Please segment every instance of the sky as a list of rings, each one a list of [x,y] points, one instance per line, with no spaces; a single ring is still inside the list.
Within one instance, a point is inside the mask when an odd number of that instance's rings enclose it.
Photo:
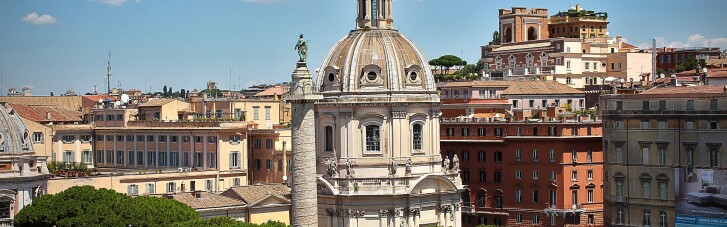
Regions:
[[[69,88],[80,94],[93,91],[93,86],[97,84],[99,92],[105,91],[106,63],[111,52],[112,86],[147,91],[161,91],[164,85],[170,86],[176,91],[180,89],[203,89],[209,80],[217,81],[220,89],[241,89],[251,85],[289,81],[298,56],[293,48],[300,33],[304,33],[309,42],[309,68],[314,71],[333,45],[355,27],[356,0],[174,0],[1,0],[0,5],[0,70],[2,74],[2,95],[6,95],[8,88],[29,87],[34,95],[62,94]],[[580,3],[584,9],[608,12],[610,24],[608,28],[611,36],[621,35],[634,45],[646,48],[655,37],[659,46],[686,47],[709,46],[727,48],[727,15],[723,11],[727,6],[726,0],[569,0],[393,0],[395,27],[418,45],[429,59],[448,54],[456,55],[474,64],[480,58],[480,47],[490,41],[498,23],[498,9],[519,6],[531,8],[547,8],[551,15]]]

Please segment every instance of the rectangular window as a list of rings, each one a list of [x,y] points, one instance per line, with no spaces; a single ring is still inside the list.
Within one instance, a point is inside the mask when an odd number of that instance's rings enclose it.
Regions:
[[[502,137],[502,128],[495,128],[494,131],[496,137]]]
[[[260,107],[257,106],[253,107],[253,120],[259,120],[259,108]]]
[[[114,156],[113,150],[107,150],[106,153],[106,163],[111,164],[113,164],[113,160]]]
[[[68,143],[73,143],[74,139],[75,141],[75,136],[71,135],[66,135],[62,136],[62,142],[67,144]]]
[[[660,211],[659,214],[660,212],[659,223],[659,227],[666,227],[667,225],[667,213],[664,211]]]
[[[623,161],[623,148],[619,147],[616,147],[615,150],[616,155],[614,163],[622,163]]]
[[[205,185],[206,191],[212,191],[213,189],[213,184],[212,180],[206,180],[206,184]]]
[[[494,182],[497,183],[501,183],[501,172],[498,170],[494,172]]]
[[[537,224],[535,225],[539,224],[539,215],[537,214],[536,213],[533,217],[533,224]]]
[[[587,179],[589,180],[593,180],[593,170],[587,170]]]
[[[482,151],[479,151],[478,154],[478,161],[482,162],[486,161],[486,152]]]
[[[190,181],[189,186],[190,184],[190,191],[196,191],[196,181]]]
[[[533,149],[532,154],[532,161],[534,162],[538,162],[538,153],[537,149]]]
[[[173,167],[175,167],[179,166],[179,152],[173,151],[171,152],[170,153],[170,160],[169,165]]]
[[[230,153],[230,168],[240,168],[241,158],[240,153],[236,151]]]
[[[515,192],[516,202],[520,203],[521,201],[522,203],[522,189],[515,189]]]
[[[461,128],[462,137],[463,136],[469,136],[469,128]]]
[[[464,182],[469,182],[470,180],[470,178],[469,171],[462,171],[462,178]]]
[[[174,193],[176,190],[176,186],[175,182],[171,182],[167,183],[167,192],[170,193]]]
[[[215,136],[211,136],[207,137],[207,142],[211,144],[213,144],[217,143],[217,137]]]
[[[718,100],[714,99],[710,100],[710,110],[718,110]]]
[[[649,148],[647,147],[643,147],[642,150],[642,164],[644,165],[648,165],[649,163]]]
[[[534,180],[538,180],[539,178],[539,172],[537,170],[533,170],[532,175],[532,179]]]
[[[134,160],[135,155],[134,151],[128,151],[127,162],[128,165],[133,165],[135,163]]]
[[[273,149],[273,139],[266,139],[266,149]]]
[[[549,152],[549,158],[551,163],[554,163],[556,159],[555,154],[554,148],[553,150],[552,148]]]
[[[83,150],[82,153],[82,162],[87,164],[91,164],[92,162],[91,151],[89,150]]]
[[[687,110],[694,110],[694,100],[687,100]]]
[[[689,130],[693,130],[694,128],[694,122],[692,121],[687,121],[685,125],[685,128]]]
[[[522,223],[522,214],[518,213],[517,215],[516,213],[516,223]]]
[[[666,110],[666,101],[664,100],[660,100],[659,103],[659,110]]]
[[[203,153],[199,152],[195,152],[194,154],[193,161],[194,167],[203,167]]]
[[[485,181],[486,183],[486,172],[484,171],[480,171],[479,174],[479,181],[484,183]]]
[[[515,170],[515,178],[518,179],[522,179],[522,174],[521,170]]]
[[[644,210],[643,213],[643,218],[642,216],[643,221],[642,222],[642,226],[648,227],[651,226],[651,216],[650,211]]]
[[[665,200],[667,199],[668,187],[666,182],[659,182],[659,198],[663,200]]]
[[[216,160],[216,153],[209,153],[208,156],[207,164],[208,168],[216,168],[217,161]]]
[[[152,166],[156,164],[156,155],[155,151],[148,151],[147,156],[147,165]]]
[[[265,108],[265,120],[271,120],[271,107],[267,106]]]
[[[35,132],[33,133],[32,142],[38,144],[43,144],[44,142],[44,134],[40,132]]]
[[[253,147],[256,149],[261,149],[261,139],[257,138],[253,140]]]
[[[63,162],[67,164],[73,163],[75,162],[73,152],[71,151],[64,151],[63,156]]]
[[[156,137],[152,135],[148,135],[150,136],[147,136],[147,142],[154,142],[155,138]]]
[[[645,110],[650,110],[650,101],[643,101],[642,104],[642,109]]]
[[[494,155],[495,162],[499,163],[502,162],[502,152],[495,152]]]
[[[516,149],[515,154],[515,160],[516,162],[520,162],[521,160],[521,151],[520,149]]]
[[[587,162],[593,162],[593,150],[589,149],[588,151],[587,149]]]
[[[183,152],[183,166],[185,167],[189,167],[190,165],[190,152]]]
[[[486,136],[486,132],[485,128],[478,128],[478,136]]]
[[[144,152],[142,151],[137,151],[137,155],[136,159],[137,165],[144,165],[144,159],[143,161],[144,156]]]
[[[137,142],[144,142],[145,137],[141,135],[137,136]]]
[[[163,135],[159,135],[161,136],[158,136],[158,141],[161,143],[166,143],[167,139],[167,136]]]
[[[159,152],[158,163],[159,166],[166,166],[167,164],[167,153],[165,152]]]
[[[146,184],[146,193],[149,194],[154,194],[155,192],[155,185],[153,183],[150,183]]]
[[[116,163],[120,165],[125,163],[123,161],[124,153],[122,150],[118,150],[117,152],[116,159]]]
[[[536,189],[535,188],[532,192],[533,197],[532,198],[533,203],[536,203],[536,205],[539,201],[539,191]]]
[[[641,128],[644,129],[649,129],[649,121],[647,120],[642,120],[641,123]]]
[[[643,181],[642,184],[642,198],[647,199],[651,198],[650,197],[650,189],[651,183],[648,181]]]
[[[170,137],[170,142],[173,143],[177,143],[178,141],[178,136],[170,136],[169,139]]]
[[[556,173],[553,169],[552,171],[551,169],[549,177],[550,181],[556,181]]]
[[[134,184],[130,185],[128,187],[127,195],[133,196],[138,194],[138,186]]]
[[[470,157],[469,159],[469,152],[467,151],[463,151],[462,154],[462,160],[465,161],[469,161]]]
[[[578,179],[578,174],[576,170],[574,170],[573,169],[572,174],[571,180],[573,181],[577,181]]]
[[[446,135],[449,136],[454,136],[454,128],[447,128],[447,130]]]
[[[233,178],[233,186],[235,187],[239,187],[241,185],[241,181],[240,178]]]
[[[719,129],[719,126],[717,121],[710,121],[709,124],[709,129]]]

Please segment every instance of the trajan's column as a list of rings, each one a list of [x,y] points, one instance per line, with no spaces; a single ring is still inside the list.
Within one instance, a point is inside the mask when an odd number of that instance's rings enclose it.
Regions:
[[[299,227],[318,226],[317,215],[316,152],[315,137],[309,135],[314,135],[315,131],[314,104],[323,97],[314,93],[312,77],[308,69],[306,61],[307,55],[307,42],[301,34],[295,48],[298,52],[300,59],[296,64],[296,68],[292,75],[292,85],[290,93],[287,99],[292,105],[293,110],[292,123],[292,151],[293,155],[292,180],[292,227]]]

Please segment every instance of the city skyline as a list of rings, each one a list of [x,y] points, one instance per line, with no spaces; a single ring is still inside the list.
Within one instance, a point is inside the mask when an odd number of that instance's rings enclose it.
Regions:
[[[110,50],[113,73],[111,84],[115,88],[121,80],[122,87],[158,91],[166,84],[176,90],[202,88],[207,80],[217,80],[221,89],[239,89],[255,84],[287,81],[296,57],[293,47],[298,34],[304,33],[311,42],[309,66],[314,70],[334,43],[347,31],[355,28],[355,19],[350,15],[355,1],[295,0],[248,0],[217,2],[213,5],[188,1],[167,4],[163,2],[132,0],[101,0],[65,2],[41,1],[7,1],[0,3],[0,24],[8,34],[0,37],[0,68],[3,72],[2,95],[6,94],[8,88],[30,87],[34,95],[48,95],[51,91],[58,95],[71,88],[80,94],[91,92],[94,84],[102,93],[105,89],[106,61]],[[492,32],[497,29],[497,9],[518,6],[533,8],[548,8],[550,16],[580,2],[568,1],[546,2],[530,1],[492,2],[468,0],[453,4],[432,0],[401,0],[394,3],[395,25],[417,43],[429,59],[449,54],[457,55],[471,63],[476,63],[480,54],[480,47],[490,41]],[[611,36],[622,36],[634,45],[645,47],[652,37],[657,37],[657,46],[691,47],[708,46],[727,48],[727,32],[711,29],[711,21],[724,21],[727,17],[717,11],[727,4],[721,1],[701,1],[706,7],[694,7],[687,2],[673,1],[655,6],[656,1],[612,1],[608,2],[580,1],[584,9],[609,12],[609,31]]]

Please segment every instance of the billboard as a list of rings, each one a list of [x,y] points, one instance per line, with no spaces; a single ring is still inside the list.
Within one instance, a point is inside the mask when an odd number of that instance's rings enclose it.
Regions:
[[[676,168],[675,176],[679,176],[676,182],[676,219],[675,223],[677,227],[718,226],[722,226],[727,227],[727,170],[686,168]]]

